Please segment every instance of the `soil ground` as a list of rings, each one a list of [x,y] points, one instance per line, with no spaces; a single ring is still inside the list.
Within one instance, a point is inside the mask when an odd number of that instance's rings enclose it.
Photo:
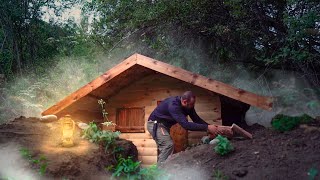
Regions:
[[[225,156],[219,156],[213,151],[214,145],[202,144],[171,156],[160,168],[164,169],[172,179],[214,179],[218,176],[228,179],[247,179],[251,180],[264,179],[289,179],[294,180],[309,179],[308,173],[312,167],[319,172],[315,179],[320,179],[320,121],[316,120],[307,126],[304,125],[294,130],[288,132],[282,133],[256,125],[250,126],[247,130],[253,134],[254,138],[250,140],[237,139],[237,138],[231,140],[232,145],[235,147],[235,151]],[[112,164],[113,159],[112,155],[103,153],[97,145],[81,139],[79,134],[75,140],[76,146],[71,148],[64,148],[59,144],[60,140],[60,130],[58,122],[46,123],[42,123],[36,118],[28,118],[20,117],[6,124],[0,125],[0,177],[7,177],[13,174],[13,179],[60,179],[64,178],[73,179],[110,179],[110,173],[107,173],[104,168],[108,165]],[[48,166],[45,176],[38,176],[38,167],[20,157],[19,149],[23,147],[31,150],[33,158],[39,157],[42,153],[48,160]],[[25,176],[30,170],[31,176]],[[136,147],[128,147],[129,151]]]
[[[217,177],[221,177],[220,179],[244,179],[248,180],[277,179],[283,179],[298,180],[309,179],[308,173],[312,167],[319,172],[315,179],[320,179],[320,121],[316,120],[308,125],[302,125],[298,128],[289,132],[280,133],[271,129],[267,129],[259,125],[254,125],[246,129],[253,134],[254,138],[250,140],[246,140],[232,139],[231,142],[235,149],[235,151],[225,156],[217,155],[214,151],[214,145],[204,144],[197,146],[183,152],[172,155],[161,167],[169,173],[174,175],[172,179],[218,179]]]
[[[113,153],[105,153],[103,148],[96,144],[91,143],[87,140],[80,138],[80,129],[76,127],[74,139],[75,146],[67,148],[61,146],[61,127],[58,121],[47,123],[40,122],[39,118],[29,118],[21,117],[0,126],[0,152],[2,157],[0,159],[0,179],[4,178],[21,179],[16,177],[22,177],[26,179],[25,171],[29,169],[31,175],[27,179],[103,179],[109,178],[111,174],[104,168],[115,163],[115,159]],[[36,164],[27,162],[29,161],[22,158],[20,151],[21,148],[25,148],[30,151],[33,159],[39,159],[42,155],[46,158],[48,163],[46,172],[44,176],[39,176],[38,171],[40,166]],[[131,149],[123,153],[131,153],[132,149],[134,150],[135,146],[129,141],[122,140],[117,142],[117,145]],[[13,161],[16,161],[20,163],[11,162]],[[13,174],[9,172],[13,170]]]

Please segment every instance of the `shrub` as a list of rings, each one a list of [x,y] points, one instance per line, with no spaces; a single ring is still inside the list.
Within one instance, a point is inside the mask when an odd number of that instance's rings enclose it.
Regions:
[[[277,114],[272,120],[271,124],[274,129],[281,132],[289,131],[295,128],[300,124],[306,123],[310,122],[313,118],[306,114],[304,114],[300,116],[295,116],[293,117],[281,114]]]
[[[142,162],[134,162],[131,157],[129,157],[126,159],[122,157],[121,156],[118,160],[118,162],[114,169],[113,177],[125,177],[128,179],[138,179],[138,175],[140,164]]]
[[[91,142],[104,144],[106,149],[107,149],[114,144],[115,140],[119,137],[120,133],[121,132],[104,131],[106,130],[101,131],[95,123],[91,122],[89,123],[89,127],[83,130],[83,133],[82,138],[88,139]]]
[[[315,180],[318,173],[318,170],[317,169],[313,167],[314,168],[309,169],[309,170],[307,174],[308,174],[308,179],[311,180]]]
[[[168,175],[162,170],[157,167],[157,165],[153,165],[151,166],[146,168],[142,168],[139,173],[139,179],[153,180],[162,179],[160,180],[165,180],[169,179],[170,176]]]
[[[217,154],[222,155],[222,156],[227,154],[234,150],[234,148],[228,139],[220,135],[219,135],[214,139],[218,139],[219,141],[215,147],[214,149]]]
[[[120,179],[133,180],[141,180],[139,179],[148,180],[157,180],[162,179],[160,180],[165,180],[169,179],[170,176],[168,175],[162,170],[157,167],[157,165],[153,165],[149,167],[145,168],[140,168],[140,163],[142,162],[136,162],[132,160],[132,157],[128,157],[127,159],[119,156],[117,165],[114,167],[113,165],[106,167],[106,170],[110,171],[114,171],[113,172],[112,176]]]

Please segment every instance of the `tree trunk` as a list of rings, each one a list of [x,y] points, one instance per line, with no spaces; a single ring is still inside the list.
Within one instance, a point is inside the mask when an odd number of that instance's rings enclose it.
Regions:
[[[16,60],[15,58],[17,64],[16,65],[16,69],[19,75],[22,77],[22,73],[21,58],[21,52],[20,52],[18,44],[14,36],[13,37],[13,42],[14,50],[16,58]]]

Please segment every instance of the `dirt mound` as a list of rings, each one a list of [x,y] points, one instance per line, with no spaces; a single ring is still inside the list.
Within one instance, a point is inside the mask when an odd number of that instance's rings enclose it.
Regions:
[[[200,145],[180,153],[172,155],[161,167],[169,173],[173,175],[173,179],[225,179],[250,179],[254,180],[259,179],[290,179],[295,180],[308,179],[308,173],[318,172],[315,179],[320,179],[319,173],[320,169],[320,121],[315,121],[307,125],[302,125],[293,131],[282,133],[256,125],[249,127],[247,130],[255,136],[252,140],[240,140],[234,139],[230,141],[236,150],[226,156],[220,156],[215,153],[213,145],[205,144]]]
[[[80,138],[80,129],[76,128],[74,138],[75,146],[68,148],[61,147],[61,128],[59,122],[43,123],[37,118],[29,118],[21,117],[0,126],[0,152],[6,152],[10,151],[18,153],[20,157],[22,153],[18,150],[24,149],[30,151],[33,161],[42,157],[46,159],[47,164],[44,176],[38,176],[37,170],[39,165],[32,163],[28,163],[28,160],[21,160],[25,162],[22,169],[32,169],[33,174],[37,174],[36,179],[66,178],[71,179],[105,179],[111,176],[105,169],[105,167],[116,163],[113,153],[105,152],[104,148]],[[123,157],[132,156],[137,158],[137,150],[132,142],[124,140],[116,140],[116,146],[120,146],[123,150],[121,153]],[[5,176],[11,176],[0,170],[0,177]]]

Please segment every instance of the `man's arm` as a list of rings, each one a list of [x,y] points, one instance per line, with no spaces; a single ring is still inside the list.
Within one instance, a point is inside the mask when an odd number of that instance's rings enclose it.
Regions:
[[[193,122],[201,124],[204,124],[209,125],[209,124],[199,117],[194,108],[191,110],[191,111],[190,115],[189,115]]]
[[[175,105],[171,105],[173,104],[169,105],[169,112],[170,114],[176,122],[177,122],[184,128],[188,130],[195,131],[207,131],[208,129],[208,125],[206,124],[202,124],[198,123],[188,122],[187,118],[185,116],[181,111],[181,108]]]

